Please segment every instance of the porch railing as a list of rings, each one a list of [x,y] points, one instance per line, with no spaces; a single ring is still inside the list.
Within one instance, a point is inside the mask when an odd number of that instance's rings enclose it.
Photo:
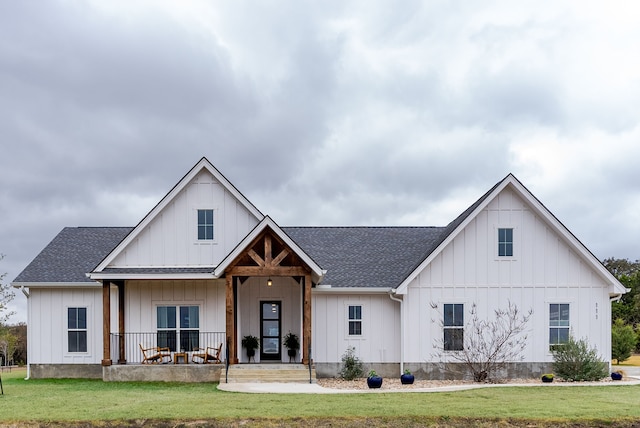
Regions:
[[[181,351],[179,340],[167,341],[167,333],[162,331],[160,332],[142,332],[124,333],[124,335],[117,333],[110,333],[110,345],[111,359],[114,364],[119,362],[120,354],[120,349],[123,345],[125,359],[127,363],[141,363],[142,359],[142,355],[139,344],[146,348],[160,346],[169,346],[173,352]],[[224,350],[226,342],[225,337],[226,332],[205,332],[199,331],[194,336],[194,332],[189,333],[189,343],[194,347],[202,347],[200,348],[213,347],[217,348],[222,342]],[[183,350],[190,353],[193,349],[185,349]]]

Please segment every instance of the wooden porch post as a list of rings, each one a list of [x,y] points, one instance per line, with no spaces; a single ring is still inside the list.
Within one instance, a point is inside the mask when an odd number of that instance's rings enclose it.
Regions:
[[[233,282],[233,275],[227,273],[226,278],[226,334],[228,342],[227,345],[229,348],[229,364],[237,364],[238,360],[236,352],[235,316],[234,309],[235,304],[234,299],[235,301]]]
[[[118,364],[126,364],[125,351],[125,285],[125,281],[117,281],[118,293],[118,322],[119,344],[119,353]]]
[[[103,291],[103,358],[101,362],[102,366],[110,366],[112,363],[110,353],[110,281],[104,280],[102,285]]]
[[[303,364],[309,364],[311,357],[309,354],[309,350],[311,343],[311,279],[311,275],[309,274],[304,275],[303,304]]]

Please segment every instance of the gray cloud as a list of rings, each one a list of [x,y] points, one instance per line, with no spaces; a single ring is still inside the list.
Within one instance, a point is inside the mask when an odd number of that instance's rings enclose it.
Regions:
[[[633,160],[638,157],[639,65],[635,62],[640,10],[598,5],[555,5],[543,9],[535,2],[508,4],[449,2],[276,2],[92,2],[86,1],[0,2],[0,252],[8,255],[0,264],[10,281],[64,225],[135,225],[201,156],[207,156],[257,207],[283,225],[446,224],[509,172],[516,174],[597,256],[638,258],[640,176]],[[24,319],[24,300],[18,300],[19,318]]]

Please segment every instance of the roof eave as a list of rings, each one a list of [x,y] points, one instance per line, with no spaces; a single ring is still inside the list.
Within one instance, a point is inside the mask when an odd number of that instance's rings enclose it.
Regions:
[[[15,288],[67,288],[71,287],[78,288],[92,288],[101,287],[101,283],[93,281],[89,281],[87,282],[12,282],[11,286]]]
[[[313,288],[313,293],[332,294],[387,294],[394,290],[390,287],[333,287],[329,285],[320,285]]]
[[[148,273],[124,273],[111,272],[107,273],[99,272],[93,272],[86,275],[89,276],[88,277],[97,281],[122,280],[199,280],[206,280],[217,279],[213,272],[209,273],[154,273],[156,274]]]

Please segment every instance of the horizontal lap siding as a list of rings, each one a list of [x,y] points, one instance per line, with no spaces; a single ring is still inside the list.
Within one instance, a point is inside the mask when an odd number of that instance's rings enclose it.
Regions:
[[[607,286],[594,270],[542,218],[534,212],[513,192],[507,188],[470,222],[417,277],[410,285],[405,300],[406,319],[405,338],[405,361],[416,362],[434,361],[438,353],[433,345],[442,341],[442,304],[447,303],[465,303],[465,323],[469,318],[470,306],[476,302],[480,318],[494,318],[493,310],[506,308],[509,302],[515,303],[521,312],[533,309],[533,316],[528,325],[528,344],[525,353],[526,361],[552,361],[548,349],[548,331],[549,303],[571,303],[571,327],[575,337],[587,337],[592,345],[598,348],[604,357],[609,358],[610,342],[608,324],[610,317],[610,305]],[[498,227],[514,227],[515,257],[508,260],[497,257],[497,231]]]

